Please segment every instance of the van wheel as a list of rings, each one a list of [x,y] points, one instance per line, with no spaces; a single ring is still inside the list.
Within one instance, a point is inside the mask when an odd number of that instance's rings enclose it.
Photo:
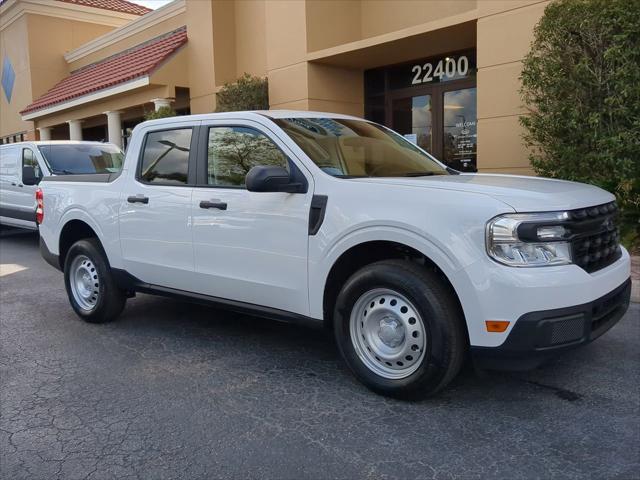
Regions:
[[[404,399],[421,398],[434,394],[446,386],[459,372],[464,359],[466,340],[463,315],[454,296],[435,272],[427,270],[424,266],[401,260],[385,260],[368,265],[355,273],[346,282],[338,296],[334,313],[334,332],[339,349],[347,364],[358,379],[373,391],[385,395]]]
[[[103,323],[115,319],[123,310],[126,300],[125,293],[117,287],[108,264],[104,251],[96,239],[83,239],[73,244],[70,248],[66,257],[64,268],[65,287],[72,307],[78,316],[89,323]]]

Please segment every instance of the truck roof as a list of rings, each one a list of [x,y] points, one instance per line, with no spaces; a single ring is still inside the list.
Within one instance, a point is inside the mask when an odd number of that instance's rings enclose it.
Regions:
[[[265,117],[272,119],[289,118],[328,118],[358,120],[363,120],[362,118],[338,113],[309,111],[291,110],[257,110],[253,111],[240,111],[198,114],[150,120],[143,123],[154,125],[177,121],[203,120],[228,119],[250,119],[259,120]]]
[[[63,140],[52,140],[48,141],[28,141],[18,142],[7,144],[1,145],[1,147],[5,147],[25,145],[63,145],[86,144],[114,145],[108,142],[92,141]]]

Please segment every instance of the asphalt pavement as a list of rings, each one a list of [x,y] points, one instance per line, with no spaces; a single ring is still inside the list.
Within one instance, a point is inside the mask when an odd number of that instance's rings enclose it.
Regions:
[[[535,371],[515,374],[491,373],[479,376],[467,367],[448,389],[435,398],[413,403],[378,397],[356,382],[342,363],[330,335],[317,331],[146,295],[130,300],[121,318],[112,324],[92,325],[79,320],[68,305],[61,274],[40,259],[36,235],[3,230],[0,236],[0,477],[6,479],[203,479],[207,478],[316,479],[489,479],[640,479],[640,304],[634,304],[621,322],[595,343],[571,352]]]

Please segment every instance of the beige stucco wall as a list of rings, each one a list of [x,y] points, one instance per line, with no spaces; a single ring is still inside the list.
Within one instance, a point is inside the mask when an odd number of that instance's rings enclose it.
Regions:
[[[543,13],[548,1],[520,0],[479,2],[479,17],[477,25],[478,97],[478,166],[480,171],[526,174],[533,174],[528,159],[527,152],[522,141],[522,129],[517,118],[525,112],[518,91],[520,87],[519,77],[522,66],[521,62],[528,50],[533,36],[533,29]]]
[[[31,79],[29,61],[29,49],[27,23],[27,18],[24,16],[0,31],[0,63],[4,60],[5,56],[9,58],[15,73],[15,79],[10,104],[2,91],[0,95],[0,137],[24,131],[32,131],[33,127],[32,122],[23,122],[17,112],[24,106],[30,103],[32,98]]]

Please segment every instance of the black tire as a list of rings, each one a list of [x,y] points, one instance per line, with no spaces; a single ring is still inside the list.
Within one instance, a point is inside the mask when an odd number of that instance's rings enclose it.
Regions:
[[[334,313],[334,333],[340,351],[348,366],[358,379],[369,388],[379,394],[404,399],[419,399],[435,394],[447,385],[458,373],[463,363],[467,347],[467,338],[463,314],[456,299],[441,277],[435,272],[422,265],[402,260],[384,260],[367,266],[354,273],[345,283],[337,298]],[[413,304],[422,318],[426,336],[424,354],[416,370],[404,378],[390,379],[376,373],[359,357],[351,337],[350,317],[357,300],[368,292],[381,288],[392,290],[401,294]]]
[[[97,239],[90,238],[78,241],[71,246],[65,258],[64,273],[65,286],[70,303],[76,314],[85,321],[92,323],[104,323],[114,320],[122,311],[126,302],[126,294],[118,288],[115,282],[105,253]],[[99,286],[97,290],[97,300],[92,308],[88,309],[81,306],[75,298],[71,287],[72,265],[75,258],[82,256],[87,257],[95,267],[95,273],[99,279]]]

